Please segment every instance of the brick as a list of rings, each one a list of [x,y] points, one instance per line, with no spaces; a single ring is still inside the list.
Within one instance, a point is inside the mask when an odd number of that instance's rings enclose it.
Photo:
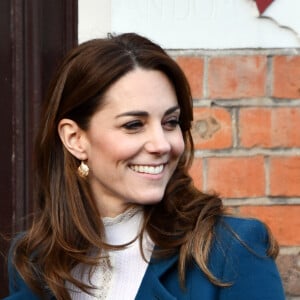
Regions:
[[[300,279],[300,251],[298,255],[285,254],[285,255],[280,254],[277,259],[277,263],[281,276],[286,294],[292,296],[300,296],[300,283],[299,285]]]
[[[281,196],[285,197],[300,196],[300,156],[293,156],[291,157],[272,157],[270,160],[270,166],[269,170],[270,174],[270,196]]]
[[[273,59],[273,96],[279,98],[289,98],[291,99],[300,98],[300,56],[275,56]]]
[[[231,198],[252,197],[263,196],[265,193],[265,182],[264,159],[260,156],[256,156],[252,157],[225,157],[207,158],[207,191],[214,191],[218,193],[223,197]]]
[[[281,246],[291,246],[300,245],[300,205],[296,205],[282,206],[277,205],[275,206],[244,206],[240,207],[240,213],[244,216],[254,217],[259,219],[266,223],[270,228],[275,237]]]
[[[239,131],[240,145],[243,147],[258,147],[256,146],[265,147],[271,147],[271,115],[272,111],[269,109],[248,108],[250,109],[241,109],[239,113]]]
[[[242,147],[300,147],[300,108],[296,107],[288,108],[287,106],[282,108],[274,108],[270,109],[266,108],[251,108],[241,109],[239,115],[239,133],[240,143]]]
[[[232,147],[233,138],[232,137],[232,130],[231,115],[229,111],[225,109],[221,108],[194,108],[194,119],[192,131],[192,134],[195,146],[195,149],[223,149],[227,148]]]
[[[224,57],[215,57],[210,59],[208,69],[208,93],[210,98],[228,99],[239,98],[260,97],[265,95],[267,67],[267,58],[264,56],[226,56]]]
[[[195,100],[196,99],[202,98],[203,94],[203,80],[204,66],[204,62],[202,58],[196,57],[184,56],[180,56],[178,57],[177,58],[177,62],[184,72],[188,80],[191,87],[192,96]]]
[[[300,147],[300,107],[294,108],[280,108],[272,110],[272,147]]]
[[[203,190],[203,160],[200,158],[195,158],[191,167],[189,171],[190,176],[193,178],[194,182],[195,185],[198,189]]]

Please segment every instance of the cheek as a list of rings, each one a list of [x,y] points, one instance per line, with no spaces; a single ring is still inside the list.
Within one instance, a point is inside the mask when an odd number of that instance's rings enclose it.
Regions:
[[[111,145],[111,141],[102,137],[101,139],[94,139],[91,145],[91,153],[94,155],[106,155],[107,153],[109,154],[113,148],[113,145]]]
[[[138,148],[138,144],[136,141],[126,138],[122,135],[118,135],[114,133],[106,135],[101,135],[101,139],[97,139],[98,142],[93,144],[93,152],[102,157],[101,159],[105,158],[104,160],[108,161],[112,161],[112,160],[116,162],[128,159],[136,153]]]
[[[182,134],[181,133],[174,139],[173,144],[173,151],[174,155],[179,156],[181,156],[184,151],[185,147],[185,146]]]

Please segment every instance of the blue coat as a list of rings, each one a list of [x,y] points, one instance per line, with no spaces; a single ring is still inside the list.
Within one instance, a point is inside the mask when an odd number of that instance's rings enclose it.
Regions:
[[[265,255],[268,243],[268,235],[265,226],[260,222],[256,220],[243,219],[232,217],[223,217],[216,227],[216,237],[211,251],[209,265],[212,272],[219,279],[226,282],[232,282],[231,287],[217,287],[210,282],[198,266],[194,262],[188,269],[186,280],[186,289],[181,289],[178,279],[177,266],[178,258],[176,255],[168,259],[156,261],[153,257],[147,269],[135,299],[138,300],[151,300],[156,299],[165,300],[184,299],[195,300],[257,300],[285,300],[284,293],[280,277],[274,260]],[[15,271],[12,266],[9,266],[10,290],[10,295],[5,300],[33,300],[38,299]],[[228,225],[239,237],[239,241],[228,228]]]

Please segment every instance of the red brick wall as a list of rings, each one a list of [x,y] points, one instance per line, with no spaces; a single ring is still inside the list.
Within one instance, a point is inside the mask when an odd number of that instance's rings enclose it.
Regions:
[[[193,135],[196,147],[195,160],[191,173],[198,187],[206,191],[215,191],[221,195],[225,204],[239,214],[257,217],[268,224],[280,244],[281,250],[278,260],[287,295],[291,297],[300,296],[300,133],[300,57],[291,50],[227,50],[221,51],[190,50],[186,51],[171,51],[171,53],[183,69],[191,85],[194,102],[194,120]]]

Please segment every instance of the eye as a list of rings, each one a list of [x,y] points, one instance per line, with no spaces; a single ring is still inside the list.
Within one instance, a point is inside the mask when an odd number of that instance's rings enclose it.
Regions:
[[[175,117],[171,117],[167,119],[167,120],[163,122],[163,127],[167,130],[172,130],[176,128],[179,124],[179,117],[175,116],[177,117],[173,116]]]
[[[121,126],[125,129],[129,131],[133,131],[132,132],[136,131],[140,129],[144,126],[144,123],[142,121],[138,120],[135,120],[128,122]]]

